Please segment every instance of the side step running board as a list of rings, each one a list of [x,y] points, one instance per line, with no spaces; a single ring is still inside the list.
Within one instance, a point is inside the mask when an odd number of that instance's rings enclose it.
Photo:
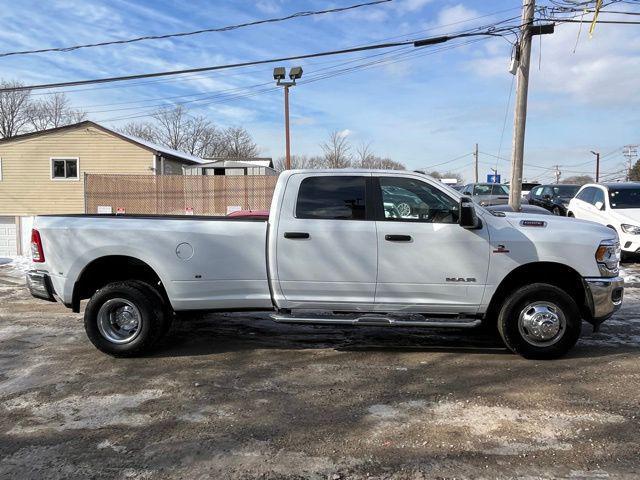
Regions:
[[[356,325],[377,326],[399,326],[422,327],[453,328],[473,328],[481,325],[481,320],[473,318],[457,318],[415,319],[420,315],[411,315],[404,317],[395,317],[369,314],[365,315],[358,314],[352,315],[313,315],[297,316],[290,314],[272,314],[271,317],[274,321],[279,323],[302,324]]]

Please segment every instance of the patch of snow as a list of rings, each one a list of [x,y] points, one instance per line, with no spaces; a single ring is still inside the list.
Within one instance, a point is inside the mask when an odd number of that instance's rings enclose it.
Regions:
[[[626,421],[625,417],[601,411],[558,412],[553,410],[537,409],[530,410],[501,406],[488,406],[471,402],[451,401],[434,402],[414,401],[390,405],[379,404],[368,407],[368,421],[375,424],[369,442],[396,443],[411,447],[420,447],[429,438],[438,438],[441,433],[445,435],[453,428],[474,441],[460,444],[456,448],[481,451],[487,454],[506,455],[515,455],[533,451],[556,450],[568,450],[572,448],[571,440],[579,437],[583,426],[593,427],[619,424]],[[415,432],[416,441],[407,443],[406,439],[412,436],[407,432]]]
[[[626,286],[636,284],[640,284],[640,273],[635,267],[620,267],[620,275],[624,280]]]
[[[0,257],[0,266],[7,267],[11,268],[20,272],[26,272],[32,268],[32,261],[30,257],[22,256],[16,256],[14,257]]]
[[[31,434],[46,430],[63,431],[67,430],[94,429],[117,425],[138,426],[148,425],[155,420],[154,416],[145,411],[136,411],[145,402],[163,397],[164,391],[157,389],[148,389],[133,394],[81,395],[74,395],[49,403],[42,403],[36,392],[30,393],[5,402],[4,409],[10,412],[21,410],[26,410],[30,414],[25,422],[18,423],[8,434]]]

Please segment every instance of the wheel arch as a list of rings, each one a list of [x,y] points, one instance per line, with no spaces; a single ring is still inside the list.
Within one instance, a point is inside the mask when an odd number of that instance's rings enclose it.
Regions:
[[[83,268],[74,284],[72,296],[71,307],[74,312],[79,312],[81,299],[89,298],[99,289],[110,283],[118,281],[137,280],[147,283],[157,290],[169,306],[170,302],[165,287],[159,274],[146,262],[136,257],[125,255],[104,255],[94,259]]]
[[[510,293],[523,286],[533,283],[544,283],[556,286],[567,292],[575,301],[583,318],[590,322],[592,314],[589,304],[589,299],[582,276],[570,266],[556,262],[531,262],[517,267],[507,274],[502,280],[495,291],[489,303],[485,316],[489,320],[493,322],[497,317],[503,302]]]

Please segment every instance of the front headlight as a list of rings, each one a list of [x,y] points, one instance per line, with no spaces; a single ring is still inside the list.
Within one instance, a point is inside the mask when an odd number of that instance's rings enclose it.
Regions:
[[[627,224],[621,224],[621,229],[626,233],[636,235],[640,234],[640,226],[638,226]]]
[[[605,277],[613,277],[618,275],[618,270],[620,259],[620,253],[621,251],[619,242],[615,239],[608,239],[601,242],[601,243],[596,251],[595,258],[601,275]]]

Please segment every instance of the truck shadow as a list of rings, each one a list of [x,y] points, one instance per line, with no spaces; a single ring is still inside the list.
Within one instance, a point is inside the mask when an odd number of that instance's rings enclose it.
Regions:
[[[278,324],[270,320],[266,314],[208,314],[176,322],[167,336],[149,356],[154,357],[181,357],[269,349],[296,350],[330,349],[338,351],[424,352],[453,352],[487,355],[513,355],[505,347],[497,332],[481,328],[467,329],[435,329],[400,327],[355,327]],[[569,354],[569,358],[596,357],[638,351],[640,346],[616,341],[616,337],[607,333],[607,325],[603,326],[603,333],[592,334],[591,327],[587,325],[583,329],[582,339]]]

